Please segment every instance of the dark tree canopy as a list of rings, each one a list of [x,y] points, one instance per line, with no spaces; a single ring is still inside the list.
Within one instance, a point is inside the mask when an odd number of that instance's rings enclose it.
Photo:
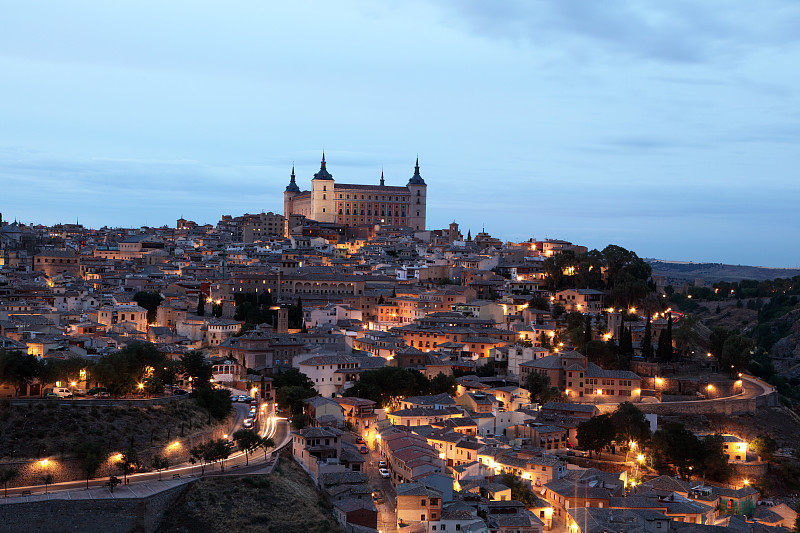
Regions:
[[[155,323],[157,319],[157,310],[163,299],[160,293],[155,291],[138,291],[133,297],[134,301],[136,301],[139,306],[147,310],[147,321],[151,324]]]

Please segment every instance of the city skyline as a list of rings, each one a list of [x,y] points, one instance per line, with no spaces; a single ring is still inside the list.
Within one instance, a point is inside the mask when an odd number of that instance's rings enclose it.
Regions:
[[[7,31],[0,33],[0,64],[7,76],[0,93],[8,105],[0,113],[0,176],[3,219],[47,224],[79,222],[89,227],[173,225],[178,216],[213,224],[223,215],[282,210],[282,195],[294,163],[299,187],[307,190],[324,148],[331,173],[344,183],[377,183],[383,169],[387,185],[404,185],[412,175],[416,154],[428,189],[428,228],[443,228],[455,218],[464,230],[485,231],[504,240],[559,238],[598,249],[612,242],[652,258],[788,267],[800,265],[791,229],[800,226],[800,188],[792,171],[798,160],[797,68],[800,8],[776,1],[743,5],[637,2],[622,2],[614,9],[573,2],[435,3],[420,1],[397,6],[353,1],[337,5],[309,2],[274,7],[245,2],[221,11],[210,6],[142,4],[129,8],[96,2],[48,6],[49,16],[29,5],[6,6]]]

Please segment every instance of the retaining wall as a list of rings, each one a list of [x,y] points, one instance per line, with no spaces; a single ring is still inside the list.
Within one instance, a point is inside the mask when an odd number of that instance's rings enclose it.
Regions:
[[[83,533],[150,533],[156,530],[165,512],[188,486],[189,482],[170,488],[156,494],[140,498],[76,499],[51,499],[30,502],[6,503],[0,505],[0,529],[17,533],[50,533],[60,531],[79,531]],[[73,493],[70,498],[76,497]]]

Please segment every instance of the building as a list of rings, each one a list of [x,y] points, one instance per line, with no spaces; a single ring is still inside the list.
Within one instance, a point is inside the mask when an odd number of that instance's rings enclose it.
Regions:
[[[284,193],[284,215],[287,222],[294,215],[300,215],[317,222],[334,224],[347,227],[363,225],[381,225],[407,227],[420,231],[425,229],[426,219],[426,202],[427,186],[420,174],[418,157],[415,166],[413,175],[405,186],[386,186],[382,171],[379,185],[371,185],[336,183],[332,174],[327,170],[324,152],[320,169],[312,178],[310,191],[301,191],[295,180],[295,172],[293,166],[289,184]]]
[[[442,492],[421,482],[399,484],[396,489],[397,494],[396,499],[397,527],[400,528],[415,524],[439,520],[441,516],[442,500]]]

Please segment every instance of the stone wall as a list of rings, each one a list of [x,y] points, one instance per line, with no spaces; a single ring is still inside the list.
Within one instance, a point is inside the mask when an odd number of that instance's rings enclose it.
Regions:
[[[147,497],[138,498],[78,499],[52,499],[11,503],[3,503],[0,507],[0,523],[3,531],[12,531],[16,533],[40,533],[60,531],[79,531],[83,533],[125,533],[140,532],[149,533],[156,530],[165,512],[176,500],[189,484],[183,483],[177,486]]]

